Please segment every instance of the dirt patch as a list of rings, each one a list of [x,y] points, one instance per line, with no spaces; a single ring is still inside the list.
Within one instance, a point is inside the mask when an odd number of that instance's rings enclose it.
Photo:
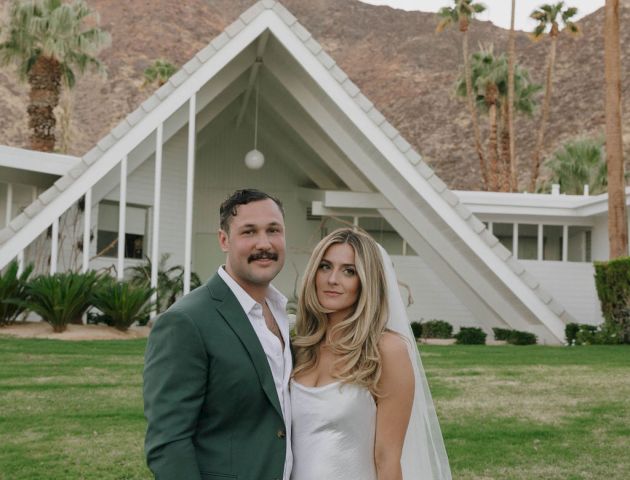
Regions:
[[[101,325],[68,325],[66,331],[59,333],[53,332],[52,328],[48,323],[42,322],[23,322],[0,328],[0,335],[7,335],[22,338],[36,338],[66,340],[72,341],[83,340],[118,340],[144,338],[148,336],[150,328],[146,326],[140,327],[131,327],[125,332],[120,331],[112,327]]]

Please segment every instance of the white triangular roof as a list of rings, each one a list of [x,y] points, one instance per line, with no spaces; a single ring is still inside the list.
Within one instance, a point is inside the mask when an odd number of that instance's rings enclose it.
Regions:
[[[228,66],[235,61],[253,63],[256,55],[238,56],[268,31],[275,41],[274,51],[265,56],[265,65],[343,155],[344,163],[336,165],[336,172],[352,191],[379,191],[393,207],[378,210],[406,240],[479,315],[494,314],[512,328],[535,331],[544,341],[556,343],[563,340],[565,322],[573,320],[568,313],[462,203],[391,124],[385,118],[311,35],[284,6],[273,0],[262,0],[250,8],[186,64],[163,86],[126,118],[81,159],[80,163],[60,179],[0,232],[0,267],[5,265],[98,181],[102,179],[134,148],[148,144],[146,158],[151,154],[148,139],[164,122],[186,122],[187,118],[181,107],[211,79],[223,74],[229,84]],[[205,91],[196,101],[200,104],[212,94]],[[164,126],[165,141],[170,133]]]

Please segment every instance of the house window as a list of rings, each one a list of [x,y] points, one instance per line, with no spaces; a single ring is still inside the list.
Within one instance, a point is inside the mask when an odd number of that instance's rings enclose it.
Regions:
[[[591,227],[573,226],[568,226],[568,261],[575,262],[591,262]]]
[[[543,225],[543,260],[554,261],[562,261],[563,257],[563,226],[559,225]]]
[[[148,210],[146,207],[128,204],[126,207],[125,237],[124,254],[125,258],[138,259],[142,259],[145,254],[145,246],[147,219]],[[101,202],[99,205],[98,220],[97,253],[105,257],[116,257],[118,252],[118,238],[119,204],[114,202]]]
[[[538,256],[538,225],[532,224],[518,224],[518,259],[529,260],[537,260]]]
[[[513,224],[509,223],[492,223],[492,232],[494,236],[498,239],[501,244],[511,252],[513,251]]]

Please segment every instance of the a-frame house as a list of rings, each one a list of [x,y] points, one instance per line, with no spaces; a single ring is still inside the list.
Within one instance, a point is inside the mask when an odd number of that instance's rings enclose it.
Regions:
[[[129,258],[128,234],[141,243],[141,253],[156,258],[167,252],[187,269],[208,275],[222,260],[214,237],[218,227],[218,204],[233,189],[252,185],[279,196],[286,205],[289,259],[277,283],[290,296],[312,245],[321,236],[321,217],[346,218],[378,233],[415,298],[418,312],[440,313],[431,307],[432,298],[441,297],[446,319],[453,308],[460,324],[480,325],[487,330],[494,326],[532,331],[545,343],[562,343],[565,325],[572,317],[459,200],[317,42],[287,9],[274,0],[263,0],[251,7],[95,146],[77,164],[38,197],[0,233],[0,269],[17,256],[22,262],[30,245],[52,226],[50,270],[59,270],[59,218],[79,201],[85,198],[85,238],[84,269],[115,263],[120,271],[135,260]],[[253,147],[253,130],[258,125],[258,149],[264,153],[267,161],[261,170],[249,170],[243,163],[244,154]],[[114,230],[119,239],[118,257],[90,259]],[[256,90],[259,98],[259,115],[255,120]]]

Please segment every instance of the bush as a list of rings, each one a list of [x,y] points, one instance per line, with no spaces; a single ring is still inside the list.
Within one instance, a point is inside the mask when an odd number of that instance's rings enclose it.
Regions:
[[[575,345],[594,345],[617,344],[622,343],[616,328],[611,329],[605,324],[599,326],[595,326],[587,324],[580,324],[575,339]]]
[[[508,341],[510,334],[514,331],[510,329],[508,329],[496,327],[492,328],[494,335],[495,340],[502,341]]]
[[[422,338],[436,338],[445,339],[452,338],[453,327],[447,322],[443,320],[430,320],[422,323]]]
[[[28,309],[41,316],[43,320],[49,323],[55,332],[63,332],[69,323],[80,320],[82,316],[90,306],[91,294],[96,285],[104,278],[93,271],[85,273],[58,273],[54,275],[45,275],[37,277],[28,283],[26,287],[27,300],[19,303]]]
[[[25,309],[24,301],[26,300],[26,288],[27,280],[33,269],[33,265],[29,265],[19,276],[18,273],[19,268],[17,261],[13,261],[7,267],[4,274],[0,274],[0,326],[5,326],[14,323],[17,318]]]
[[[615,337],[619,343],[630,343],[630,257],[623,257],[606,262],[595,262],[595,279],[597,291],[605,321],[604,330],[609,339]]]
[[[516,345],[532,345],[537,343],[537,336],[534,334],[529,332],[514,330],[512,330],[509,335],[507,341],[509,344]]]
[[[177,265],[167,268],[167,265],[170,254],[166,253],[160,257],[157,268],[158,274],[156,310],[160,313],[168,309],[183,294],[184,278],[184,266]],[[146,288],[150,288],[150,283],[152,267],[152,262],[150,258],[146,257],[143,263],[126,269],[130,276],[130,282],[134,285],[142,286]],[[195,272],[191,272],[190,283],[190,287],[191,291],[201,286],[201,281],[199,277]]]
[[[486,340],[486,334],[481,328],[473,327],[462,327],[459,332],[455,336],[457,344],[476,345],[484,345]]]
[[[417,321],[414,321],[410,323],[410,324],[414,337],[416,340],[420,338],[421,338],[423,328],[421,323]]]
[[[574,345],[576,341],[576,337],[578,332],[580,329],[580,325],[572,322],[573,323],[568,323],[565,327],[565,334],[566,340],[568,345]]]
[[[136,321],[145,323],[149,316],[151,305],[149,301],[154,291],[152,288],[139,285],[132,285],[126,282],[120,282],[109,279],[101,283],[91,296],[92,304],[103,314],[95,320],[101,321],[122,331],[126,330]]]

